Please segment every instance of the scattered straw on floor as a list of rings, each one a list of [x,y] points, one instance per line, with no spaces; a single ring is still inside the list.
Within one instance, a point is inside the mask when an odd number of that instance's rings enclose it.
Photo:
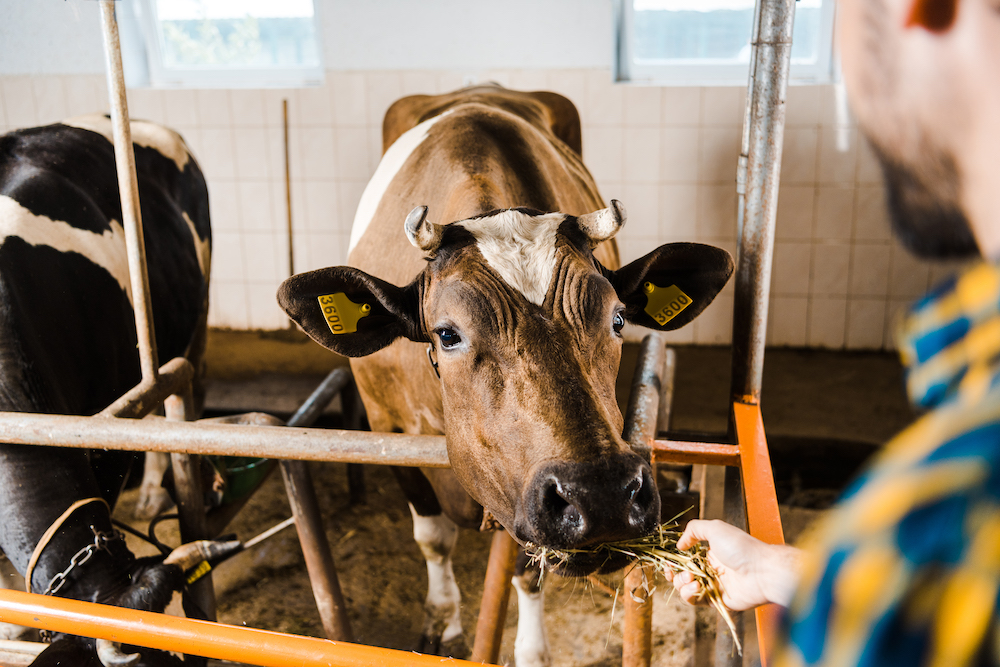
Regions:
[[[722,601],[722,594],[717,573],[707,559],[707,546],[699,543],[685,552],[677,548],[677,541],[682,534],[676,519],[660,525],[656,532],[642,538],[606,543],[590,549],[572,550],[557,550],[529,544],[527,548],[533,562],[539,562],[543,576],[546,563],[567,561],[572,553],[622,553],[636,561],[650,566],[670,582],[674,571],[689,571],[701,585],[703,593],[710,603],[724,619],[731,632],[738,651],[742,656],[742,648],[731,614]]]

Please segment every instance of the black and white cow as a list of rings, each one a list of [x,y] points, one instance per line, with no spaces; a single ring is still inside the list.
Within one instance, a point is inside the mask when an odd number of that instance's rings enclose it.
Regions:
[[[0,136],[0,410],[85,415],[100,411],[141,380],[110,120],[105,116],[91,115]],[[181,567],[155,559],[136,559],[121,539],[115,539],[110,515],[132,462],[132,453],[34,447],[0,444],[0,547],[22,575],[30,567],[28,590],[43,593],[78,551],[97,540],[102,546],[87,563],[71,570],[56,595],[160,612],[182,582]],[[157,344],[161,360],[185,355],[199,370],[205,343],[210,255],[210,233],[207,188],[200,169],[179,134],[153,123],[134,121],[132,127]],[[57,635],[57,639],[34,664],[99,665],[93,641]],[[142,650],[144,665],[181,664],[170,655]]]

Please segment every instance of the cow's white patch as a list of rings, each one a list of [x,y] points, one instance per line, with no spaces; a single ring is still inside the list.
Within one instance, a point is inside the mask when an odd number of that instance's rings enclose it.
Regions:
[[[154,148],[164,156],[174,161],[180,171],[183,171],[190,157],[187,147],[180,135],[172,130],[152,122],[137,120],[131,120],[131,134],[133,143],[146,147]],[[65,125],[93,131],[106,137],[109,142],[113,143],[113,133],[111,119],[101,114],[91,114],[70,118],[60,122]]]
[[[189,229],[192,236],[195,251],[203,278],[207,281],[210,273],[211,255],[211,248],[209,240],[202,240],[199,236],[194,223],[186,212],[182,212],[182,216]]]
[[[428,575],[428,591],[425,604],[424,636],[429,637],[440,636],[443,642],[451,641],[462,634],[460,611],[461,596],[453,572],[451,556],[458,537],[458,526],[445,516],[426,517],[418,515],[412,505],[409,504],[414,526],[414,537],[426,559]]]
[[[410,129],[399,137],[384,154],[375,172],[368,183],[359,202],[352,228],[348,252],[354,249],[371,223],[381,199],[396,175],[411,155],[427,137],[432,126],[452,112],[449,110]],[[403,218],[398,222],[402,233]]]
[[[0,246],[10,237],[18,237],[33,246],[45,245],[62,252],[74,252],[82,255],[108,272],[119,284],[131,303],[132,299],[124,231],[120,223],[112,220],[110,224],[111,229],[101,234],[75,228],[65,222],[53,220],[45,216],[36,216],[12,198],[0,194]]]
[[[544,592],[541,588],[536,589],[525,582],[523,577],[514,576],[512,582],[518,595],[518,622],[515,643],[515,662],[518,667],[543,667],[551,664],[550,653],[544,626]]]
[[[528,301],[537,305],[542,305],[555,269],[555,245],[558,226],[566,219],[565,214],[555,213],[534,216],[515,210],[506,210],[494,215],[454,223],[465,228],[475,236],[478,247],[488,264],[495,269],[508,284],[523,294]]]

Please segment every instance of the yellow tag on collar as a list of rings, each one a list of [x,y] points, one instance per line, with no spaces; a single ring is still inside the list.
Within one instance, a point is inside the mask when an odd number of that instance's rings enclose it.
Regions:
[[[334,294],[318,296],[318,301],[325,320],[333,334],[356,333],[358,321],[369,314],[372,307],[367,303],[357,304],[351,301],[344,292]]]
[[[692,299],[675,285],[663,288],[646,281],[643,287],[644,291],[647,295],[647,304],[643,310],[661,326],[666,324],[692,303]]]
[[[206,574],[212,569],[211,565],[206,561],[202,561],[199,565],[189,572],[186,581],[189,586],[194,583]]]

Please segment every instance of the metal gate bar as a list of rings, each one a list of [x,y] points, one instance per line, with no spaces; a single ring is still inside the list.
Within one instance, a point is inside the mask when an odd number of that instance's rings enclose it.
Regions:
[[[246,427],[237,425],[200,422],[172,422],[159,417],[150,417],[140,420],[116,420],[74,416],[8,412],[0,412],[0,441],[11,444],[186,453],[370,464],[441,468],[450,467],[444,436],[380,433],[328,429],[263,426]]]
[[[478,664],[460,660],[388,649],[196,620],[56,597],[10,590],[0,590],[0,621],[76,635],[98,638],[156,649],[227,660],[265,667],[397,667],[450,664],[458,666]]]

